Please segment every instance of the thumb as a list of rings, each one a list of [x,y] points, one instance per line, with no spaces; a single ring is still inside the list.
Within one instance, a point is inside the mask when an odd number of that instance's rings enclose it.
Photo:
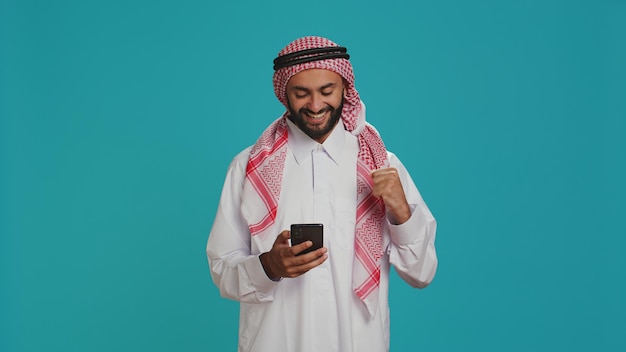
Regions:
[[[278,235],[276,239],[276,243],[283,244],[289,244],[288,241],[290,238],[290,231],[288,230],[284,230]]]

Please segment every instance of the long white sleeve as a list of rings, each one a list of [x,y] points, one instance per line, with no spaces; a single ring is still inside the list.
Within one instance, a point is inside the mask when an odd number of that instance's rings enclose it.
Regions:
[[[422,288],[427,286],[434,278],[438,263],[434,244],[436,231],[436,221],[423,200],[413,181],[404,166],[393,154],[389,152],[390,166],[397,168],[402,182],[406,197],[412,211],[411,219],[400,225],[394,225],[388,219],[388,224],[391,242],[387,250],[390,262],[395,268],[399,276],[413,287]]]
[[[252,253],[251,237],[246,223],[240,214],[242,188],[246,162],[248,158],[249,149],[246,149],[235,158],[229,167],[217,212],[207,245],[207,253],[213,281],[218,286],[223,297],[243,302],[254,303],[271,301],[273,290],[276,283],[268,278],[263,269],[258,257],[259,253]]]

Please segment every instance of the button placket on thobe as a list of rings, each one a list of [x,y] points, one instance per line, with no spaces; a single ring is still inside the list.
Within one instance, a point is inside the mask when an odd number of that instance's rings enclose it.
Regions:
[[[331,205],[332,191],[331,187],[332,177],[332,169],[333,161],[321,144],[318,144],[311,154],[312,157],[314,213],[314,220],[324,225],[324,245],[330,252],[332,245],[332,230],[334,222],[334,218]],[[309,273],[313,274],[314,278],[312,297],[313,301],[312,314],[317,316],[312,321],[324,322],[325,325],[337,323],[324,318],[335,314],[328,311],[336,308],[335,296],[326,292],[333,289],[333,283],[331,275],[330,260],[328,260]],[[331,341],[318,340],[320,351],[327,347],[323,345]]]

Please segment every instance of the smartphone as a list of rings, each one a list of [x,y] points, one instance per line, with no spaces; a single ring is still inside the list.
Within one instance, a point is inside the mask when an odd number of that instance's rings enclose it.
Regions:
[[[295,255],[297,256],[302,255],[323,247],[323,224],[291,224],[291,245],[293,246],[302,243],[306,241],[312,241],[313,245],[307,249]]]

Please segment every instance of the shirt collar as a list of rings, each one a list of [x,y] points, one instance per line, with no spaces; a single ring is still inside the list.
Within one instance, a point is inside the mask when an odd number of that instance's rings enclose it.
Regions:
[[[318,149],[325,151],[333,161],[337,164],[345,143],[345,128],[343,122],[339,121],[323,144],[320,144],[311,138],[292,122],[288,119],[286,119],[289,133],[288,142],[289,147],[293,154],[298,164],[299,164],[311,156],[311,151]]]

